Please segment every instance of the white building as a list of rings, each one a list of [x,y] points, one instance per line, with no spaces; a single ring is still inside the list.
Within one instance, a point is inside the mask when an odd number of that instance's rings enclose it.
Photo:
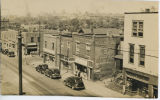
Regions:
[[[149,96],[153,98],[154,94],[158,94],[157,91],[158,93],[157,87],[158,89],[158,12],[151,12],[147,11],[149,12],[137,12],[125,13],[124,28],[124,39],[123,58],[124,78],[125,84],[126,82],[126,80],[131,80],[132,84],[132,89],[136,91],[142,90],[142,88],[147,88]]]

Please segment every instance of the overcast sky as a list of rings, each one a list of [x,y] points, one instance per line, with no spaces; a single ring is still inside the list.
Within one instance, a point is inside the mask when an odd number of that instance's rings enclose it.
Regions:
[[[82,12],[88,11],[89,12],[94,12],[113,13],[121,13],[133,11],[140,11],[140,9],[147,8],[154,6],[157,8],[158,8],[158,2],[156,1],[148,1],[128,0],[129,1],[125,0],[1,0],[2,11],[2,15],[11,15],[24,16],[28,13],[29,13],[33,16],[35,16],[44,13],[52,13],[56,12],[59,13],[63,11],[70,13],[74,13],[79,11]]]

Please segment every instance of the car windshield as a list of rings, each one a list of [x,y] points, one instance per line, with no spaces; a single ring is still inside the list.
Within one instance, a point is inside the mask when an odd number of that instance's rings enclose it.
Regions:
[[[75,82],[82,82],[82,78],[75,78]]]
[[[59,74],[60,74],[60,71],[58,69],[54,69],[54,73]]]

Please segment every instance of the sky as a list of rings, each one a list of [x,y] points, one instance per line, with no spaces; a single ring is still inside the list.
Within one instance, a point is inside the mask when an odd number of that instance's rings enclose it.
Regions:
[[[32,16],[36,16],[45,13],[60,13],[65,12],[70,13],[87,12],[85,11],[89,12],[96,13],[94,12],[107,13],[118,13],[131,12],[140,11],[140,9],[149,8],[153,6],[157,8],[158,8],[158,1],[153,1],[131,0],[1,0],[1,4],[2,16],[11,15],[24,16],[28,14],[29,12]]]

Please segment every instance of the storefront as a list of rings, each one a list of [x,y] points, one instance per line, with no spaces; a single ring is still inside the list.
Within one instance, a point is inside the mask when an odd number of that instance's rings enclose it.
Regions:
[[[46,63],[53,64],[55,63],[55,55],[45,52],[44,51],[43,57],[44,61],[42,62]]]
[[[126,82],[127,81],[131,83],[128,87],[126,84],[126,89],[128,88],[129,90],[133,92],[134,91],[138,94],[142,96],[146,97],[147,95],[152,98],[154,97],[158,97],[158,88],[157,90],[158,82],[158,77],[154,77],[154,76],[143,73],[136,71],[128,69],[125,69]]]
[[[25,54],[28,55],[35,53],[36,55],[37,51],[37,47],[36,43],[31,43],[26,45],[25,46]]]
[[[88,79],[88,75],[89,75],[87,71],[87,67],[77,63],[75,63],[77,72],[81,72],[80,73],[80,76],[85,79]],[[79,73],[77,73],[77,74],[78,74]]]

